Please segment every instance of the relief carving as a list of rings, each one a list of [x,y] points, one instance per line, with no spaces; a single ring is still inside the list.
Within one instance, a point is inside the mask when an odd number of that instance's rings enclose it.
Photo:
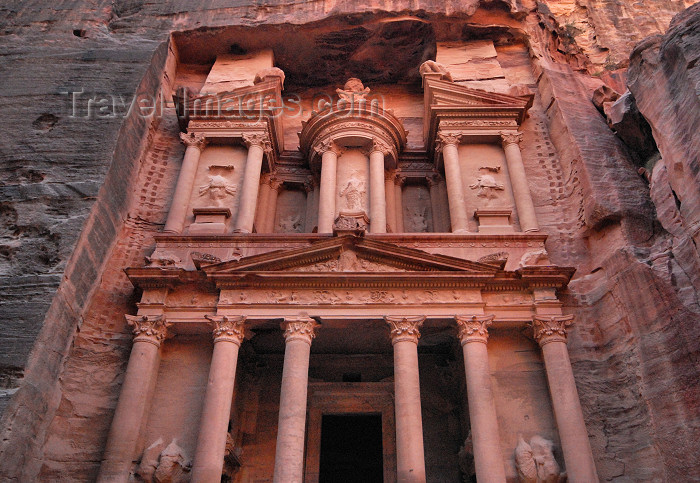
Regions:
[[[339,88],[335,90],[341,101],[344,101],[352,103],[360,100],[364,100],[370,91],[370,87],[365,87],[360,79],[356,78],[349,78],[342,89]]]
[[[227,196],[235,196],[237,191],[236,187],[230,184],[226,178],[220,175],[208,176],[208,182],[199,188],[199,196],[202,197],[208,195],[212,205],[216,207],[224,207],[224,201]]]
[[[515,461],[519,479],[521,483],[559,483],[567,480],[565,473],[560,473],[560,468],[553,455],[553,443],[539,435],[535,435],[530,440],[529,444],[519,436],[519,441],[514,451]]]
[[[469,188],[478,190],[477,192],[477,196],[489,200],[495,199],[499,196],[501,191],[504,191],[505,187],[503,183],[498,183],[492,175],[487,174],[483,174],[476,178],[475,183],[471,184]]]
[[[426,217],[427,208],[420,209],[416,208],[409,211],[408,218],[408,231],[413,232],[428,232],[428,223]]]
[[[356,178],[351,178],[344,189],[340,192],[340,196],[345,198],[346,208],[350,211],[363,211],[362,202],[363,195],[366,193],[366,185],[364,181],[359,180]]]
[[[134,480],[139,482],[150,483],[184,483],[190,480],[191,463],[185,454],[183,449],[181,449],[174,438],[166,448],[161,437],[157,440],[144,450],[141,460],[134,474]]]
[[[291,232],[301,232],[302,230],[301,215],[294,216],[292,213],[281,219],[278,223],[278,227],[280,232],[286,233]]]

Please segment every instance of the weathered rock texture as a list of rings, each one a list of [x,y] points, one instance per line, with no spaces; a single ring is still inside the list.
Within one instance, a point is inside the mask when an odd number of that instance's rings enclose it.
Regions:
[[[95,478],[132,339],[123,323],[123,313],[133,313],[133,289],[121,270],[148,255],[152,235],[161,229],[184,149],[172,142],[179,128],[171,110],[161,118],[143,118],[127,108],[134,94],[169,93],[175,77],[170,33],[210,49],[212,58],[191,66],[193,86],[206,79],[206,65],[254,28],[268,29],[270,40],[293,31],[311,53],[317,44],[336,53],[328,65],[349,59],[365,80],[390,82],[416,73],[371,69],[383,48],[405,48],[407,39],[420,39],[399,22],[381,25],[381,19],[410,15],[434,26],[422,35],[441,42],[457,33],[462,40],[488,38],[503,47],[478,67],[537,93],[524,129],[523,155],[541,227],[549,236],[547,247],[554,263],[578,267],[565,299],[579,319],[570,341],[570,351],[600,477],[603,481],[686,481],[700,478],[699,444],[700,265],[697,246],[700,230],[700,64],[700,6],[678,15],[662,37],[672,17],[692,2],[663,0],[641,2],[583,1],[469,1],[265,3],[193,5],[189,2],[71,1],[53,7],[41,2],[6,2],[0,9],[3,88],[0,99],[5,135],[0,151],[0,257],[2,321],[0,336],[1,481],[89,481]],[[662,159],[653,166],[650,187],[637,171],[630,148],[621,142],[592,103],[593,91],[604,84],[623,94],[626,78],[639,110],[650,125]],[[115,107],[94,106],[90,116],[87,98],[116,94]],[[431,49],[412,43],[403,51],[413,65]],[[305,85],[312,79],[301,76],[311,62],[288,74],[289,84]],[[349,72],[329,71],[322,84],[338,81]],[[70,92],[84,90],[74,113]],[[517,74],[530,62],[535,76]]]

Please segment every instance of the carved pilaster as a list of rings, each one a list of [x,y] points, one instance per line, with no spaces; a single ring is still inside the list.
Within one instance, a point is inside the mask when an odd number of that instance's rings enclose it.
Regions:
[[[317,179],[313,176],[308,176],[302,185],[303,189],[307,195],[313,191],[317,188],[319,183],[318,183]]]
[[[561,316],[534,316],[532,325],[535,339],[541,347],[550,342],[567,342],[567,332],[566,328],[573,324],[574,315],[563,315]]]
[[[214,327],[212,332],[214,343],[225,341],[234,343],[239,345],[243,342],[245,328],[244,323],[247,317],[243,316],[235,316],[231,317],[227,316],[213,316],[205,315],[206,319],[213,323]]]
[[[261,148],[267,155],[272,151],[272,146],[268,135],[264,132],[260,132],[258,133],[246,133],[242,134],[242,138],[244,143],[249,149],[253,146],[257,146]]]
[[[439,185],[441,183],[442,177],[437,173],[433,173],[427,176],[426,177],[426,181],[428,185],[429,189]]]
[[[462,133],[445,133],[440,130],[437,134],[437,138],[435,142],[435,148],[437,152],[443,151],[444,147],[448,145],[453,145],[457,146],[460,142],[462,137]]]
[[[208,141],[203,134],[193,133],[180,133],[180,138],[182,143],[189,148],[190,147],[195,147],[201,151],[206,145]]]
[[[322,156],[325,152],[330,151],[334,152],[338,156],[342,155],[345,150],[342,146],[338,145],[333,139],[329,138],[323,140],[316,144],[313,148],[315,152]]]
[[[281,326],[284,331],[284,337],[286,342],[294,340],[302,340],[310,345],[315,336],[315,330],[321,325],[310,317],[302,316],[297,317],[285,317],[285,319]]]
[[[522,140],[523,134],[519,132],[499,132],[500,136],[503,147],[505,148],[507,145],[514,144],[518,145]]]
[[[419,330],[426,318],[425,316],[403,317],[394,317],[388,316],[384,319],[389,325],[391,340],[392,338],[392,345],[396,344],[397,342],[410,341],[417,344],[420,337],[420,332]]]
[[[475,315],[471,316],[454,316],[459,329],[459,335],[461,346],[471,342],[478,342],[486,344],[488,339],[488,332],[487,328],[492,324],[495,315],[482,316]]]
[[[132,327],[132,331],[134,335],[134,342],[147,342],[155,345],[159,347],[161,343],[168,335],[168,328],[173,324],[166,322],[164,315],[139,315],[135,316],[129,315],[125,315],[128,325]]]

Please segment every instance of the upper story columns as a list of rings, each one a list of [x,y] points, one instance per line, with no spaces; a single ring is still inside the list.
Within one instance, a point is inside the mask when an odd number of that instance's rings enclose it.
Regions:
[[[523,163],[519,145],[522,139],[522,133],[516,132],[501,132],[500,136],[506,159],[507,164],[516,207],[520,221],[521,228],[522,232],[538,231],[539,228]]]
[[[464,198],[464,185],[462,177],[459,158],[458,147],[461,138],[461,134],[449,134],[442,132],[438,132],[438,139],[436,142],[436,151],[442,152],[444,163],[449,209],[452,226],[452,232],[457,233],[464,233],[468,231],[468,221],[465,201]]]
[[[176,233],[182,232],[187,214],[187,208],[190,202],[190,197],[194,184],[201,153],[207,143],[207,139],[203,134],[191,133],[180,133],[180,139],[186,145],[186,149],[167,220],[164,229],[165,232]]]
[[[337,188],[336,184],[337,174],[337,160],[344,150],[333,139],[328,139],[323,141],[314,147],[315,152],[321,155],[321,170],[319,194],[318,217],[318,233],[332,233],[336,209],[336,196]]]
[[[252,232],[258,195],[263,159],[264,155],[272,150],[268,135],[264,133],[245,133],[242,138],[248,149],[242,185],[242,191],[239,203],[238,214],[234,227],[234,231],[244,233],[250,233]]]

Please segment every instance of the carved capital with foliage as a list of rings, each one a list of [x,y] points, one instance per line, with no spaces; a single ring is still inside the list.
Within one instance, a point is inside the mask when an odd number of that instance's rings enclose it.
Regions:
[[[310,317],[304,316],[300,316],[298,317],[285,317],[285,319],[281,326],[284,331],[284,338],[287,343],[293,340],[302,340],[310,345],[316,334],[314,333],[320,324]]]
[[[336,156],[340,156],[346,150],[338,144],[331,138],[328,138],[323,140],[316,144],[313,148],[315,152],[322,156],[325,153],[330,151],[336,154]]]
[[[462,346],[471,342],[478,342],[486,344],[488,340],[488,327],[493,323],[494,315],[481,316],[479,315],[473,315],[471,316],[454,316],[458,326],[460,342]]]
[[[393,153],[393,150],[390,145],[378,138],[376,136],[372,141],[371,145],[364,149],[364,154],[368,156],[375,152],[381,152],[385,157]]]
[[[462,133],[446,133],[442,131],[437,132],[436,147],[437,152],[440,152],[444,150],[445,146],[452,145],[457,146],[460,142],[462,137]]]
[[[203,134],[195,133],[180,133],[180,138],[183,144],[185,144],[188,148],[193,147],[199,149],[200,151],[205,147],[207,143],[207,139]]]
[[[249,149],[254,146],[258,146],[266,153],[270,153],[272,149],[271,143],[268,135],[264,132],[256,132],[252,133],[246,133],[242,134],[242,138],[244,143]]]
[[[388,316],[384,319],[389,325],[391,339],[393,345],[399,342],[408,341],[413,342],[417,344],[420,337],[420,332],[419,330],[426,318],[425,316],[403,317],[396,317]]]
[[[519,132],[499,132],[502,144],[504,148],[510,144],[514,144],[518,145],[522,140],[523,134]]]
[[[428,185],[429,189],[430,188],[437,186],[441,183],[442,177],[437,173],[433,173],[427,176],[426,177],[426,181]]]
[[[566,328],[573,324],[574,315],[563,315],[561,316],[534,316],[532,325],[535,339],[541,346],[551,342],[567,342],[567,332]]]
[[[132,327],[132,331],[134,335],[134,343],[139,342],[145,342],[153,344],[159,347],[161,343],[168,335],[168,328],[172,325],[166,322],[164,315],[139,315],[135,316],[129,315],[125,315],[128,325]]]
[[[214,326],[212,333],[213,335],[214,343],[223,342],[230,342],[240,346],[244,338],[246,316],[213,316],[205,315],[205,318],[211,322]]]

